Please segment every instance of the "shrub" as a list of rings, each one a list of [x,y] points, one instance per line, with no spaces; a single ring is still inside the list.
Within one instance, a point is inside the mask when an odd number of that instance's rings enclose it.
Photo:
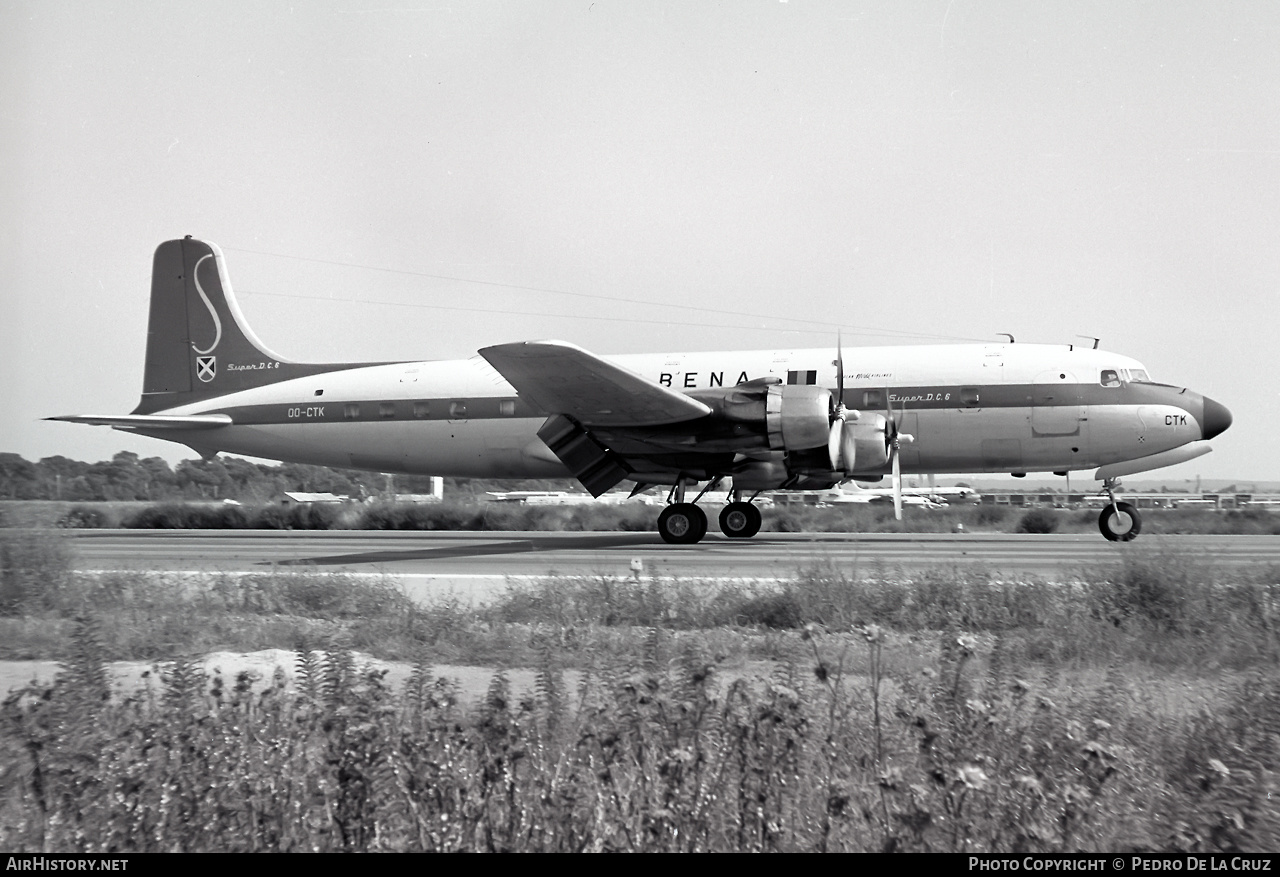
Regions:
[[[465,504],[452,502],[429,505],[375,503],[362,510],[353,525],[359,529],[384,530],[470,530],[489,531],[502,530],[560,532],[635,530],[652,530],[654,516],[649,508],[638,504],[620,507],[605,505],[564,505],[532,506],[502,503]]]
[[[375,579],[354,579],[345,576],[310,572],[288,573],[278,571],[270,574],[240,577],[231,584],[223,584],[217,591],[228,609],[271,615],[278,614],[328,619],[402,615],[414,612],[414,606],[400,589],[390,583]]]
[[[475,524],[478,516],[475,508],[455,503],[446,503],[427,505],[378,503],[370,506],[361,513],[356,528],[374,530],[466,530],[483,529]]]
[[[775,509],[772,513],[764,516],[762,530],[784,533],[801,532],[805,529],[801,523],[797,514],[789,509],[784,510]]]
[[[107,516],[100,510],[91,506],[77,505],[68,510],[65,514],[58,519],[57,526],[64,528],[103,528],[109,526]]]
[[[1196,591],[1212,587],[1206,583],[1194,582],[1195,574],[1194,565],[1181,564],[1177,560],[1141,556],[1130,558],[1110,576],[1110,581],[1093,589],[1099,600],[1103,616],[1119,627],[1134,621],[1153,625],[1159,630],[1171,633],[1182,631],[1195,613],[1190,611],[1193,602],[1198,602]]]
[[[793,590],[789,589],[781,593],[760,595],[748,599],[737,608],[737,619],[741,624],[758,625],[775,629],[794,629],[804,625],[806,618],[799,599]]]
[[[1016,527],[1016,532],[1031,534],[1047,534],[1056,532],[1059,524],[1059,516],[1051,509],[1033,509],[1023,514]]]
[[[999,525],[1003,523],[1007,517],[1009,512],[1008,507],[994,504],[995,503],[985,503],[979,506],[975,514],[976,522],[980,525],[986,526]]]
[[[122,527],[130,529],[245,529],[248,525],[248,519],[242,507],[231,505],[195,505],[171,503],[146,507],[126,517],[122,522]]]
[[[275,505],[262,507],[253,511],[249,518],[248,527],[255,529],[280,530],[328,530],[334,528],[342,512],[341,506],[331,504],[318,504],[305,503],[290,505]]]
[[[41,611],[56,605],[60,594],[71,579],[71,558],[64,539],[50,532],[22,531],[12,532],[0,531],[0,615],[12,616]]]

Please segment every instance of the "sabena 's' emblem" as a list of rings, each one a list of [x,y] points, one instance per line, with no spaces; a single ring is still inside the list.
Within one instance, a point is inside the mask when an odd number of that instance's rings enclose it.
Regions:
[[[196,289],[200,297],[207,308],[214,325],[215,331],[213,342],[206,348],[202,349],[191,343],[197,354],[211,354],[220,343],[222,332],[221,321],[214,306],[203,289],[198,276],[200,267],[205,261],[212,258],[212,254],[207,254],[198,260],[193,269],[193,278]],[[208,378],[201,375],[202,380],[212,380],[212,372]],[[209,357],[211,364],[214,358]]]
[[[200,381],[205,382],[209,382],[214,379],[216,372],[216,356],[198,356],[196,361],[197,369],[197,375]]]

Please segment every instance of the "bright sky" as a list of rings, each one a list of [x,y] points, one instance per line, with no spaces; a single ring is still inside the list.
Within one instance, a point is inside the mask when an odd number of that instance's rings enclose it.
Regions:
[[[39,421],[50,414],[129,412],[141,388],[151,254],[160,241],[189,234],[220,244],[246,316],[265,343],[294,360],[465,358],[487,344],[553,336],[601,353],[832,345],[839,327],[848,346],[970,339],[1076,343],[1083,334],[1144,362],[1156,380],[1188,386],[1228,405],[1236,421],[1209,456],[1164,473],[1164,477],[1280,480],[1276,296],[1280,285],[1280,4],[1273,2],[972,2],[709,2],[349,0],[337,3],[4,0],[0,23],[0,451],[100,460],[122,449],[181,460],[186,448],[104,429]]]

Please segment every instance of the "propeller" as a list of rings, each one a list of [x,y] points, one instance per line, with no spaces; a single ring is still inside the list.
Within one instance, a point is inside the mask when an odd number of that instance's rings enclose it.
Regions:
[[[852,431],[844,429],[847,421],[857,421],[860,415],[858,411],[847,408],[844,404],[844,370],[842,350],[842,342],[838,332],[837,360],[833,363],[837,369],[837,391],[832,401],[828,447],[829,461],[832,470],[849,473],[854,470],[856,455],[856,442]]]
[[[894,418],[886,389],[885,403],[886,409],[885,440],[886,444],[886,451],[890,458],[895,517],[897,521],[902,521],[902,491],[901,487],[900,450],[902,445],[914,442],[914,436],[900,432],[899,420]],[[905,401],[901,410],[901,416],[905,417]]]

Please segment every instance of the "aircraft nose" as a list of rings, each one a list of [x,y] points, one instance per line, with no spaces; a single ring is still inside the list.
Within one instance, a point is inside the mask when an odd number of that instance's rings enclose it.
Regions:
[[[1206,397],[1203,401],[1202,433],[1205,440],[1212,439],[1230,427],[1233,421],[1232,414],[1224,405]]]

